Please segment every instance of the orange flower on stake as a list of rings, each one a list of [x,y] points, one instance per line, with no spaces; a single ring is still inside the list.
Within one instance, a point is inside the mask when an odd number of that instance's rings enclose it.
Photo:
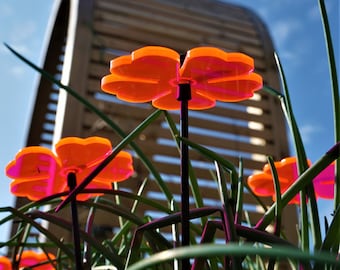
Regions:
[[[44,253],[40,253],[30,250],[24,250],[22,254],[21,259],[20,257],[19,267],[23,267],[21,268],[33,266],[38,264],[46,262],[49,260],[54,260],[55,256],[54,255],[49,253],[48,256]],[[39,266],[34,267],[35,270],[51,270],[56,268],[50,263],[47,263]]]
[[[73,137],[68,137],[60,140],[55,146],[56,154],[46,148],[39,146],[33,146],[24,148],[16,155],[15,159],[8,164],[6,168],[6,175],[14,180],[11,184],[11,191],[15,196],[27,197],[33,201],[41,199],[47,196],[66,191],[68,191],[66,176],[73,171],[77,176],[77,182],[81,182],[110,152],[112,147],[110,141],[104,138],[98,137],[90,137],[85,139]],[[111,182],[118,182],[126,179],[133,174],[132,157],[128,152],[122,151],[92,180],[88,188],[96,188],[111,189]],[[78,194],[77,200],[84,200],[100,194]]]
[[[110,64],[110,74],[102,78],[101,85],[103,91],[117,96],[118,99],[134,103],[151,102],[154,107],[165,110],[175,110],[180,109],[181,120],[180,137],[188,138],[188,109],[200,110],[214,107],[217,100],[227,102],[234,102],[248,99],[252,97],[254,92],[262,88],[262,77],[253,72],[254,68],[254,62],[252,58],[242,53],[228,53],[214,47],[200,47],[192,49],[187,52],[183,62],[177,52],[168,48],[156,46],[148,46],[134,51],[129,55],[113,59]],[[181,143],[181,208],[182,246],[190,245],[189,198],[188,165],[188,145]],[[189,259],[183,259],[182,264],[182,269],[190,269]]]
[[[0,256],[0,270],[10,270],[12,269],[11,264],[11,262],[9,258],[2,256]]]
[[[152,102],[153,106],[160,109],[171,110],[175,110],[180,108],[180,102],[176,101],[177,95],[178,85],[184,83],[189,83],[191,88],[191,99],[189,102],[189,109],[193,109],[197,110],[210,108],[215,106],[216,100],[228,102],[233,102],[248,99],[253,96],[254,92],[262,88],[262,79],[260,75],[253,73],[254,67],[254,62],[252,58],[242,53],[228,53],[217,48],[209,47],[200,47],[189,50],[182,65],[180,67],[180,55],[175,51],[169,48],[153,46],[148,46],[134,51],[129,55],[116,58],[111,61],[110,70],[111,74],[103,77],[101,83],[103,91],[116,95],[119,99],[130,102]]]
[[[56,268],[47,261],[51,260],[55,260],[55,256],[52,254],[48,253],[48,258],[45,253],[40,253],[30,250],[24,250],[20,258],[19,265],[20,269],[33,266],[35,270],[51,270]],[[11,270],[12,268],[12,264],[9,258],[2,256],[0,258],[0,270]],[[42,265],[36,266],[35,265],[41,264],[39,263],[43,263]]]
[[[272,176],[269,164],[266,164],[263,169],[262,173],[255,174],[248,177],[248,185],[257,196],[271,196],[275,202],[275,193],[273,181],[273,176]],[[283,193],[295,182],[298,177],[297,161],[295,157],[288,157],[278,162],[274,162],[275,167],[277,171],[280,185],[281,193]],[[334,197],[334,162],[324,170],[317,176],[314,178],[313,182],[317,198],[326,198],[330,199]],[[300,198],[297,194],[288,204],[300,204]],[[309,166],[312,164],[308,161]]]

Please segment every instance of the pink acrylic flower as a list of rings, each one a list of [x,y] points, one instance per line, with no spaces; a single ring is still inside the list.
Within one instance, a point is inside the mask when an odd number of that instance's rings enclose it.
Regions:
[[[274,188],[273,179],[270,168],[269,164],[266,164],[263,169],[262,173],[255,174],[248,177],[248,185],[257,196],[271,196],[275,202],[275,192]],[[295,181],[298,178],[297,161],[295,157],[289,157],[274,163],[274,164],[277,171],[280,185],[281,193],[284,193]],[[325,198],[330,199],[334,197],[334,162],[324,170],[317,176],[313,180],[316,196],[319,198]],[[293,204],[299,204],[300,200],[299,195],[297,195],[288,203]],[[310,166],[312,164],[308,161]]]
[[[24,250],[19,259],[19,268],[22,269],[32,267],[33,267],[33,265],[35,270],[52,270],[56,268],[49,262],[49,260],[53,261],[55,258],[54,254],[48,253],[48,258],[45,253],[33,251],[34,250]],[[12,270],[12,262],[7,257],[1,256],[0,257],[0,270]],[[38,265],[38,264],[42,264],[38,266],[35,266]]]
[[[56,154],[46,148],[39,146],[33,146],[24,148],[16,155],[15,159],[8,164],[6,168],[6,175],[15,180],[11,184],[11,191],[14,195],[26,197],[34,201],[61,192],[68,191],[67,182],[67,175],[71,172],[76,174],[78,184],[93,171],[96,166],[110,153],[112,147],[110,141],[104,138],[98,137],[90,137],[85,139],[73,137],[68,137],[60,140],[56,145]],[[88,188],[96,188],[111,189],[111,183],[117,181],[122,181],[128,178],[133,174],[132,157],[128,152],[122,151],[91,181]],[[89,198],[101,194],[79,194],[76,200],[85,200]]]
[[[20,269],[26,267],[34,266],[35,265],[46,262],[50,259],[50,260],[54,260],[55,256],[54,255],[49,253],[48,256],[44,253],[41,252],[39,253],[35,251],[31,250],[25,250],[22,254],[19,264]],[[32,269],[39,270],[52,270],[56,268],[50,263],[46,263],[39,266],[36,266]]]
[[[12,270],[11,263],[10,259],[4,256],[0,256],[0,270]]]

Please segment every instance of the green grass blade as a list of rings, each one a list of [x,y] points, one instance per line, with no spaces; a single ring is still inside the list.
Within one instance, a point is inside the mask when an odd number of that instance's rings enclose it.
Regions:
[[[194,172],[194,170],[191,164],[190,159],[189,162],[189,177],[190,185],[193,197],[194,198],[196,207],[199,208],[204,206],[203,200],[197,180],[197,178]],[[172,118],[170,114],[166,111],[164,111],[165,118],[168,124],[169,128],[174,140],[176,143],[179,154],[180,152],[179,139],[178,139],[180,135],[175,123]]]
[[[99,242],[84,231],[80,229],[79,228],[79,232],[82,240],[87,242],[94,248],[103,255],[114,264],[120,270],[124,269],[124,265],[122,259],[119,257],[118,252],[113,252],[111,249],[110,251],[103,247]],[[29,214],[29,215],[35,219],[42,219],[61,227],[65,229],[72,230],[72,226],[71,222],[62,219],[50,214],[38,211],[34,211]],[[48,233],[52,234],[54,233],[50,232]],[[74,258],[74,256],[73,256],[69,258]]]
[[[240,158],[239,165],[239,172],[237,192],[236,208],[235,217],[235,224],[241,224],[242,220],[243,204],[243,195],[244,191],[243,178],[243,162],[242,158]]]
[[[284,108],[285,115],[292,134],[297,157],[298,163],[298,171],[300,176],[308,167],[307,158],[303,143],[301,136],[293,111],[291,103],[289,94],[288,87],[283,69],[279,58],[277,54],[275,54],[275,59],[279,72],[283,88],[284,95],[284,99],[281,99],[281,104]],[[310,184],[305,187],[306,191],[302,191],[301,195],[301,201],[303,198],[304,192],[307,196],[308,200],[308,205],[310,210],[311,218],[311,226],[314,239],[314,246],[318,249],[321,245],[321,229],[320,225],[319,214],[313,185]],[[303,233],[304,237],[302,239],[305,247],[309,246],[309,235],[308,231],[309,226],[309,222],[307,213],[307,209],[302,209],[308,207],[304,203],[300,204],[301,209],[301,213],[303,216],[301,224],[301,229]]]
[[[319,6],[324,32],[326,47],[328,56],[328,60],[330,73],[331,84],[333,104],[334,126],[335,138],[335,142],[340,142],[340,98],[338,78],[335,57],[332,40],[327,13],[325,5],[324,0],[319,0]],[[340,160],[338,159],[335,164],[335,174],[334,197],[334,209],[338,209],[340,205]],[[334,250],[338,250],[339,248],[340,239],[338,237],[337,244]],[[338,215],[336,223],[340,223],[340,216]]]
[[[24,223],[29,224],[36,229],[41,233],[48,239],[57,247],[60,249],[71,258],[73,258],[73,251],[58,238],[51,232],[46,229],[34,220],[30,215],[23,213],[20,211],[14,208],[10,207],[6,207],[1,210],[5,210],[12,213],[14,217],[19,219],[20,221]],[[22,243],[20,244],[24,244],[26,243]]]
[[[340,238],[340,217],[339,219],[340,213],[340,206],[339,206],[334,215],[334,217],[332,221],[326,234],[325,238],[321,247],[322,250],[326,251],[330,251],[334,245],[334,240],[335,240]]]
[[[275,222],[274,235],[280,236],[281,226],[282,205],[281,200],[281,191],[280,184],[277,172],[275,167],[273,158],[272,157],[268,157],[267,159],[270,166],[271,172],[273,179],[274,188],[275,192],[276,199],[275,210]]]
[[[195,246],[187,247],[182,247],[161,252],[144,259],[128,267],[127,270],[139,270],[152,269],[150,267],[176,259],[202,257],[206,258],[218,256],[236,256],[241,257],[246,255],[253,256],[257,256],[284,259],[290,258],[299,261],[308,263],[312,261],[326,265],[340,266],[340,262],[333,256],[331,254],[322,252],[313,254],[289,247],[289,248],[281,246],[273,246],[272,248],[260,247],[248,244],[241,244],[243,245],[233,244],[222,245],[214,244],[203,244]]]

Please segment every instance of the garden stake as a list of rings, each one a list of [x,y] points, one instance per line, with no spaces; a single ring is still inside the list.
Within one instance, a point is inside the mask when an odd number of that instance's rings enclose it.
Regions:
[[[77,207],[76,198],[71,199],[71,204],[72,224],[72,229],[74,245],[75,259],[76,266],[76,270],[82,270],[81,255],[80,240],[79,225]],[[71,192],[76,186],[76,176],[74,172],[70,172],[69,174],[68,172],[67,178],[68,186]]]
[[[182,246],[189,246],[190,242],[190,229],[189,212],[190,208],[189,197],[189,169],[189,160],[188,145],[181,140],[180,142],[181,158],[181,207],[182,237]],[[180,136],[184,138],[188,138],[188,102],[191,98],[191,91],[189,82],[183,84],[179,84],[179,91],[177,99],[181,102],[180,113]],[[189,258],[184,258],[182,261],[182,269],[190,269],[190,262]]]

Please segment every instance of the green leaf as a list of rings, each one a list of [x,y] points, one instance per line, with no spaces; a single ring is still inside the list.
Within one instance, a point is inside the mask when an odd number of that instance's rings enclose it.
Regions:
[[[201,257],[206,258],[221,256],[233,256],[242,257],[247,255],[252,256],[259,255],[257,256],[284,259],[290,258],[290,259],[308,263],[312,261],[326,265],[340,266],[340,263],[335,256],[331,255],[332,254],[322,252],[313,254],[295,248],[279,246],[273,246],[270,248],[256,246],[249,244],[228,244],[224,245],[214,244],[203,244],[187,247],[183,247],[172,249],[155,254],[136,263],[128,267],[127,270],[141,270],[150,269],[150,267],[170,261],[174,259],[193,258]]]

